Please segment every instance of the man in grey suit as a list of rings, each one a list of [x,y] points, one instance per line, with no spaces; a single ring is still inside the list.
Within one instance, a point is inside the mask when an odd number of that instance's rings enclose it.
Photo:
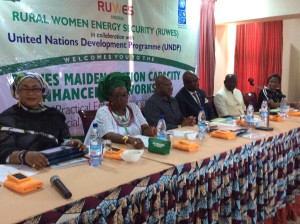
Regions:
[[[195,118],[191,116],[187,117],[183,116],[176,100],[172,95],[173,90],[173,86],[171,80],[164,76],[157,76],[155,80],[156,92],[146,101],[144,111],[144,115],[147,121],[150,126],[156,126],[161,114],[165,116],[164,117],[168,130],[171,129],[178,128],[178,125],[185,126],[193,126],[195,122]]]

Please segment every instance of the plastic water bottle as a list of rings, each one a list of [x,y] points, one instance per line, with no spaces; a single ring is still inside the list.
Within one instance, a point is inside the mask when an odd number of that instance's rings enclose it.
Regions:
[[[157,135],[157,139],[166,140],[167,138],[167,131],[166,131],[167,129],[166,124],[164,119],[164,115],[160,115],[160,118],[157,125],[156,130]]]
[[[281,116],[285,118],[289,117],[287,115],[287,101],[285,97],[282,97],[280,104],[280,116]]]
[[[252,127],[254,127],[254,108],[251,102],[250,102],[247,108],[246,113],[246,125],[249,129],[250,128],[250,130],[249,130],[250,132]]]
[[[261,117],[261,118],[265,124],[267,123],[268,115],[268,105],[267,101],[264,100],[261,105],[260,113]]]
[[[98,132],[98,125],[97,123],[93,123],[93,127],[90,136],[90,156],[89,165],[92,166],[100,166],[101,164],[101,153],[102,149],[100,143],[99,145]]]
[[[198,116],[198,129],[196,138],[201,139],[205,138],[206,130],[206,116],[203,108],[200,108],[200,110]]]

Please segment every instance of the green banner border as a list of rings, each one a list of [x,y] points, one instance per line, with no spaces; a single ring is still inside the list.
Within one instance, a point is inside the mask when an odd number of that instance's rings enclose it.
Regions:
[[[0,75],[3,75],[31,69],[44,67],[56,65],[67,64],[86,62],[101,61],[134,61],[151,63],[171,66],[182,69],[186,70],[190,70],[194,71],[196,69],[189,65],[176,61],[159,57],[152,56],[146,55],[135,54],[131,55],[127,54],[106,53],[104,54],[87,54],[77,55],[63,56],[51,58],[36,60],[19,63],[3,66],[0,67]],[[76,61],[71,60],[72,58],[76,58]],[[67,58],[69,61],[64,60]]]

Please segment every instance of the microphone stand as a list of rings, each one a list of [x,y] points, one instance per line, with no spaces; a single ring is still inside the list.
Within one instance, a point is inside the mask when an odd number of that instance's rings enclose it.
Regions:
[[[250,85],[254,87],[260,89],[264,89],[268,87],[262,86],[258,86],[253,83],[250,83]]]
[[[255,129],[260,130],[267,131],[271,131],[274,129],[271,127],[269,127],[270,113],[270,109],[268,106],[267,115],[267,123],[265,128],[265,126],[255,127]],[[252,79],[248,79],[248,81],[250,84],[252,86],[259,89],[264,89],[267,87],[263,86],[258,86],[254,84],[254,79],[250,78]]]
[[[270,109],[268,106],[267,119],[267,126],[266,127],[264,126],[256,127],[254,128],[258,130],[269,131],[273,131],[273,128],[271,127],[269,127],[269,123],[270,117],[269,118],[270,114]]]

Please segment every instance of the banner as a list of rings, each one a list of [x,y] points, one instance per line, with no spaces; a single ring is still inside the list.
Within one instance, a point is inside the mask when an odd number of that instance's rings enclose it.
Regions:
[[[7,1],[1,0],[0,15],[1,26],[0,41],[0,82],[1,88],[0,101],[0,113],[17,102],[10,95],[9,86],[13,79],[14,75],[21,71],[32,71],[41,73],[51,88],[51,94],[45,101],[46,105],[57,108],[65,114],[72,135],[83,135],[83,131],[78,113],[79,110],[95,110],[101,106],[96,95],[98,81],[102,77],[112,72],[120,71],[131,76],[132,84],[130,100],[142,105],[155,91],[154,81],[157,76],[164,75],[171,79],[174,87],[173,96],[182,86],[182,75],[185,70],[193,70],[197,68],[198,57],[200,1],[196,0],[109,0],[105,1],[87,0],[50,0],[46,1],[34,0],[18,0]]]

